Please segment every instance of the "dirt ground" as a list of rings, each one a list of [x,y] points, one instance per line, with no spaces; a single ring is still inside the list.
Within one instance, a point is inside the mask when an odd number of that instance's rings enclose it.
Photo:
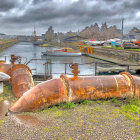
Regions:
[[[122,101],[114,100],[110,100],[106,101],[105,100],[101,101],[86,101],[82,103],[76,105],[72,103],[68,105],[63,104],[58,106],[51,107],[41,111],[36,111],[31,113],[13,114],[8,114],[8,116],[4,117],[0,120],[0,140],[140,140],[140,116],[139,112],[127,112],[127,110],[122,110]]]

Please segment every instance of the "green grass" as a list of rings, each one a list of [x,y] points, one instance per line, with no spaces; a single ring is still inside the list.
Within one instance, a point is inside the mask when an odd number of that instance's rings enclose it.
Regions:
[[[59,104],[59,107],[65,109],[72,109],[76,107],[78,105],[72,102],[68,102],[70,103],[63,103]]]
[[[128,49],[126,50],[135,51],[140,51],[140,49]]]
[[[0,101],[3,100],[11,100],[15,101],[16,99],[13,94],[12,92],[12,88],[10,84],[8,82],[4,82],[4,88],[3,86],[4,90],[5,91],[1,94],[0,95]]]
[[[44,131],[49,132],[50,132],[50,128],[43,128]]]
[[[93,103],[93,101],[89,100],[84,100],[82,103],[82,104],[87,105],[89,105]]]
[[[135,113],[140,114],[140,108],[138,106],[131,104],[133,105],[129,104],[127,105],[125,105],[121,106],[122,111],[127,112],[131,112]]]
[[[125,50],[136,51],[140,51],[140,49],[124,49],[124,47],[104,47],[102,48],[112,49]]]
[[[0,120],[0,125],[2,125],[4,121],[4,119]]]
[[[134,99],[132,99],[122,105],[121,108],[121,112],[128,120],[132,120],[135,121],[138,126],[140,126],[140,116],[139,118],[140,110],[140,100]]]
[[[118,49],[121,50],[119,49],[123,50],[125,48],[121,47],[104,47],[102,48],[113,49]]]
[[[134,98],[134,99],[129,100],[128,104],[132,104],[137,106],[140,107],[140,100]]]
[[[120,105],[120,103],[116,98],[112,98],[111,101],[116,104],[119,105]]]
[[[0,52],[1,52],[10,47],[17,43],[18,42],[13,42],[6,44],[2,45],[1,49],[0,47]]]

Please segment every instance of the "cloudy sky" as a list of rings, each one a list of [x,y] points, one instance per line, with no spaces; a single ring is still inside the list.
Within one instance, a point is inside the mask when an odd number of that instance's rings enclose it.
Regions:
[[[100,25],[106,21],[108,25],[112,25],[116,24],[118,28],[121,28],[121,19],[125,18],[124,27],[125,33],[134,26],[140,29],[140,0],[0,0],[0,33],[14,34],[18,34],[25,35],[23,34],[31,35],[33,30],[34,25],[36,26],[38,34],[43,34],[51,24],[54,28],[55,32],[61,31],[64,32],[71,30],[73,31],[82,30],[85,26],[89,26],[96,22]]]

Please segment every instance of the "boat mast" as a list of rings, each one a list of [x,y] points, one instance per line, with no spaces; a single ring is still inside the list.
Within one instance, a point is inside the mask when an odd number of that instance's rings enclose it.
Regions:
[[[36,41],[36,29],[34,25],[34,32],[33,33],[34,41]]]
[[[121,38],[123,42],[123,35],[124,23],[124,17],[122,20],[122,38]]]

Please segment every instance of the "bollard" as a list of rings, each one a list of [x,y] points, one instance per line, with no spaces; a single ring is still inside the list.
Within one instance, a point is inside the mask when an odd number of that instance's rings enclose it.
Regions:
[[[65,75],[61,75],[61,77],[59,78],[50,80],[39,84],[23,94],[23,96],[19,98],[9,110],[13,112],[27,112],[32,111],[38,109],[42,109],[42,108],[61,103],[68,102],[73,102],[71,101],[78,102],[86,99],[90,100],[101,99],[107,99],[115,97],[116,98],[135,98],[140,99],[140,77],[133,76],[126,72],[123,72],[119,74],[121,75],[105,76],[94,76],[82,77],[78,77],[78,79],[71,78],[67,78]]]

